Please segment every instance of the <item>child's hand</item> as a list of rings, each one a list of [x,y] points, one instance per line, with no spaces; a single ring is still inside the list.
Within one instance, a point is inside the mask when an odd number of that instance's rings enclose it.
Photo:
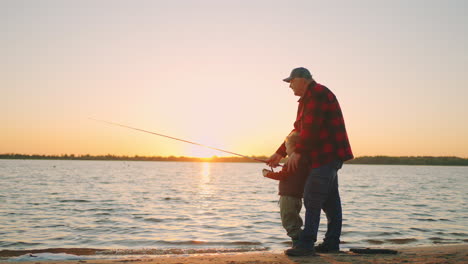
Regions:
[[[263,176],[266,177],[267,177],[267,174],[272,171],[265,169],[263,169],[262,172]]]
[[[288,171],[293,172],[297,169],[299,163],[300,157],[301,159],[301,154],[294,152],[290,155],[290,156],[286,164]]]

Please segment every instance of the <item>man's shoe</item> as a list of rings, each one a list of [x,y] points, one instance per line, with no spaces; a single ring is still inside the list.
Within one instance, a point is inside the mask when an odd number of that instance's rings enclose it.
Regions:
[[[339,245],[335,246],[328,245],[328,244],[323,243],[321,244],[320,244],[314,248],[316,252],[321,253],[338,253],[339,251]]]
[[[315,251],[312,247],[312,249],[308,249],[300,247],[293,247],[295,248],[291,248],[285,251],[285,254],[289,256],[316,256]]]

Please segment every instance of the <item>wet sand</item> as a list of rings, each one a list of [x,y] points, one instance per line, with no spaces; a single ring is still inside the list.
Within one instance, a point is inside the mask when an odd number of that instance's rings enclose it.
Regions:
[[[212,254],[188,256],[173,255],[153,257],[147,256],[141,257],[126,257],[102,260],[98,259],[91,259],[67,261],[43,261],[7,262],[4,261],[0,263],[23,263],[46,264],[71,263],[78,264],[116,264],[120,263],[153,264],[203,264],[205,263],[216,264],[299,264],[326,263],[331,264],[360,263],[383,263],[387,264],[394,263],[432,263],[430,264],[464,263],[468,264],[468,244],[460,245],[435,246],[425,247],[408,247],[396,248],[399,253],[395,255],[389,254],[356,254],[348,251],[332,254],[318,254],[317,256],[301,257],[289,257],[279,253],[265,252],[232,253],[218,254]],[[86,255],[94,250],[84,250],[78,251],[71,249],[61,250],[55,250],[54,254],[59,252],[80,255]],[[6,257],[6,251],[1,251],[0,256]]]

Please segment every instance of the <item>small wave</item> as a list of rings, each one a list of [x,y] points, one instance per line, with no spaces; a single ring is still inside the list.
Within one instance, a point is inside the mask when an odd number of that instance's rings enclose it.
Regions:
[[[450,239],[446,239],[438,237],[431,237],[427,239],[434,241],[448,240]]]
[[[191,220],[191,218],[185,217],[180,217],[176,218],[166,219],[169,221],[184,221]]]
[[[431,232],[432,230],[420,228],[410,228],[410,230],[412,230],[422,232]]]
[[[369,240],[363,240],[366,242],[373,245],[379,245],[384,244],[384,241],[371,239],[367,239]]]
[[[157,241],[160,243],[170,245],[179,245],[177,246],[184,245],[212,245],[219,246],[217,245],[230,246],[255,246],[262,245],[262,243],[258,242],[244,241],[224,242],[214,242],[202,241],[194,240],[191,240],[187,241]]]
[[[145,218],[144,221],[159,223],[159,222],[163,222],[165,220],[154,218]]]
[[[236,248],[232,249],[224,248],[207,248],[205,249],[115,249],[105,250],[97,252],[100,255],[171,255],[192,254],[196,254],[217,253],[233,253],[255,251],[265,251],[269,248]]]
[[[48,249],[44,249],[22,250],[0,250],[0,257],[15,257],[31,253],[33,254],[40,253],[63,253],[77,255],[95,255],[100,251],[104,251],[104,249],[81,248],[80,248],[46,248]]]
[[[70,199],[68,200],[59,200],[59,202],[64,203],[72,202],[81,203],[89,203],[92,201],[80,199]]]
[[[459,233],[453,232],[448,234],[455,236],[459,236],[464,237],[468,235],[464,233]]]
[[[54,225],[46,225],[44,226],[40,225],[32,226],[32,228],[53,228],[62,227],[66,227],[66,225],[60,224],[56,224]]]
[[[451,239],[447,239],[438,237],[429,237],[431,238],[427,238],[432,241],[433,244],[451,244],[456,243],[456,241]]]
[[[423,221],[436,222],[437,220],[436,219],[428,218],[417,218],[414,220]]]
[[[108,216],[112,214],[109,213],[97,213],[93,215],[97,216]]]
[[[417,241],[417,239],[413,238],[404,238],[402,239],[386,239],[385,241],[395,244],[407,244],[412,243]]]
[[[204,216],[214,216],[218,214],[211,212],[204,212]]]
[[[378,236],[387,236],[398,235],[402,235],[402,233],[398,232],[382,232],[377,235]]]
[[[43,244],[41,243],[36,243],[20,242],[16,242],[10,243],[12,242],[8,242],[4,241],[6,242],[0,242],[0,245],[3,247],[20,247],[37,246]]]
[[[163,200],[168,201],[174,200],[175,201],[180,201],[181,199],[182,198],[174,197],[176,198],[170,197],[167,197],[163,198]]]
[[[229,232],[231,233],[226,233],[221,235],[221,236],[226,237],[234,237],[238,235],[240,235],[236,232]]]
[[[78,260],[81,262],[84,257],[63,253],[39,253],[34,254],[28,253],[30,254],[27,254],[9,259],[9,261],[22,261],[20,262],[27,261],[36,261],[37,264],[38,262],[37,261],[63,261]]]
[[[183,217],[180,217],[176,218],[169,218],[165,219],[153,218],[145,218],[144,221],[153,222],[157,223],[164,222],[181,221],[186,221],[191,219],[189,218]]]
[[[131,215],[135,218],[143,218],[143,216],[148,216],[152,214],[133,214]]]
[[[198,228],[207,229],[207,230],[210,229],[217,229],[217,226],[213,225],[202,225]],[[190,220],[188,219],[182,219],[182,221],[185,220]]]
[[[428,217],[432,216],[433,215],[421,213],[412,213],[411,215],[417,216]]]
[[[225,244],[232,245],[260,245],[263,243],[257,242],[253,242],[241,241],[239,242],[235,242],[227,243]]]
[[[277,222],[269,221],[270,220],[267,220],[263,221],[257,221],[252,224],[258,225],[265,224],[269,225],[273,225],[273,226],[277,224]]]
[[[106,211],[110,212],[115,211],[117,210],[113,208],[94,208],[90,209],[84,210],[79,210],[84,212],[89,211]]]
[[[101,223],[99,224],[106,223],[116,223],[116,222],[107,218],[103,219],[100,219],[93,222],[96,223]],[[88,230],[88,228],[85,228],[85,230]]]

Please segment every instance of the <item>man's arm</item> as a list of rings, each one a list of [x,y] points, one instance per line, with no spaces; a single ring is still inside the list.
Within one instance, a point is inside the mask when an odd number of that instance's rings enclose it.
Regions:
[[[266,160],[267,165],[271,166],[272,167],[276,167],[278,166],[281,159],[285,157],[286,157],[287,153],[286,152],[286,146],[284,140],[283,142],[277,150],[271,157]],[[291,133],[297,129],[293,129],[290,133]]]

